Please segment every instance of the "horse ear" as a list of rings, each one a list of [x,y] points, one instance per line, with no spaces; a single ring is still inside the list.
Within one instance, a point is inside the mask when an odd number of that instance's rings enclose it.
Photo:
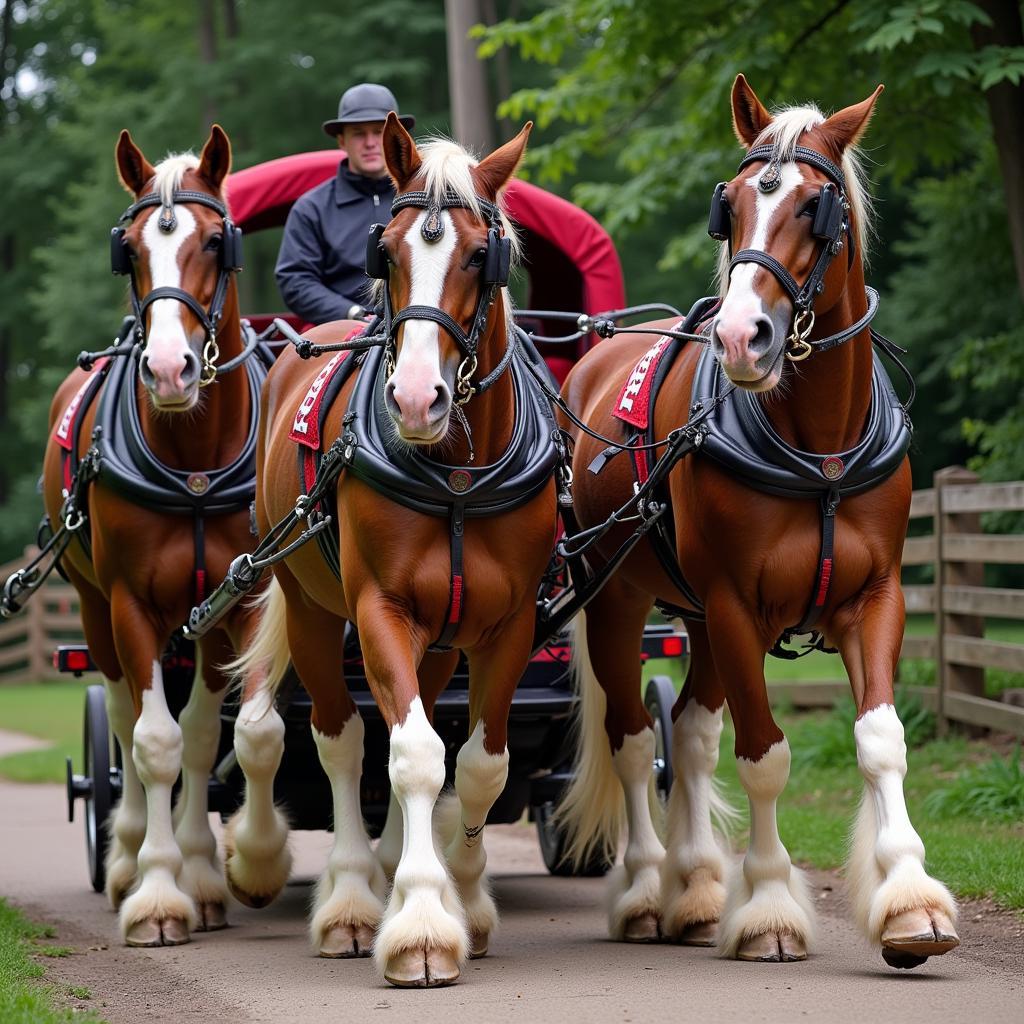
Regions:
[[[837,112],[827,119],[819,129],[840,154],[848,147],[857,143],[866,131],[872,116],[875,102],[884,90],[884,85],[879,84],[875,90],[867,99]]]
[[[528,121],[514,138],[490,154],[473,169],[472,174],[479,194],[492,201],[511,178],[523,157],[534,122]]]
[[[202,151],[198,172],[216,191],[220,191],[223,181],[230,171],[232,155],[230,142],[227,135],[219,124],[215,123],[211,129],[210,135]]]
[[[750,149],[763,130],[773,121],[771,115],[760,101],[742,73],[737,75],[733,85],[731,97],[734,131],[739,141]]]
[[[414,140],[392,110],[387,117],[382,138],[382,146],[387,168],[395,182],[397,191],[401,192],[405,190],[411,180],[415,177],[421,166],[421,160]]]
[[[128,130],[124,129],[120,134],[115,150],[116,165],[120,179],[127,190],[137,196],[141,194],[146,184],[155,174],[155,170],[134,142]]]

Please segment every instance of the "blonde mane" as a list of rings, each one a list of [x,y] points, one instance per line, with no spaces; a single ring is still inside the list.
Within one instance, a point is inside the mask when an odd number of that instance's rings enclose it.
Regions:
[[[773,109],[771,122],[755,140],[754,146],[769,144],[773,146],[773,159],[781,163],[791,161],[802,136],[825,121],[825,115],[813,103],[800,106],[790,106]],[[846,193],[851,206],[859,252],[863,262],[867,264],[871,240],[874,236],[874,207],[867,185],[867,177],[860,152],[855,145],[850,145],[843,153],[841,165],[846,181]],[[723,296],[727,290],[730,260],[728,243],[721,243],[715,278],[718,293]]]
[[[190,152],[178,154],[170,154],[155,167],[154,191],[159,194],[164,205],[173,205],[173,193],[181,187],[181,183],[185,173],[189,170],[195,170],[199,165],[199,159]]]

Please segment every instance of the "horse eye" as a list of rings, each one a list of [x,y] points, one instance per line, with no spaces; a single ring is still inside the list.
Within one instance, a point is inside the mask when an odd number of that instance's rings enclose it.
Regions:
[[[222,235],[213,235],[204,246],[205,251],[217,252],[221,249],[223,241]]]
[[[486,257],[486,248],[479,248],[469,260],[469,265],[475,267],[483,267]]]
[[[805,217],[814,217],[818,208],[820,200],[820,196],[815,196],[803,207],[798,216]]]

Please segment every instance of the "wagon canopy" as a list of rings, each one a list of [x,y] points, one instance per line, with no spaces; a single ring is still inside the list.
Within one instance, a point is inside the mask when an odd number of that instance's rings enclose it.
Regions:
[[[524,243],[524,268],[528,279],[527,306],[537,309],[577,310],[593,313],[620,307],[626,303],[620,261],[610,237],[592,216],[569,202],[530,183],[514,179],[506,193],[508,211],[520,229]],[[302,194],[333,176],[344,153],[336,149],[290,155],[235,172],[227,179],[226,190],[235,223],[248,233],[282,225],[292,205]],[[544,353],[560,379],[587,345],[575,349],[564,347]],[[545,333],[568,333],[565,323],[539,325]]]

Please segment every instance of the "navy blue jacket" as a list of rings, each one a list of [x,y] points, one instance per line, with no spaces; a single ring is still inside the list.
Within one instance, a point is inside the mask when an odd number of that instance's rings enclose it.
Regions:
[[[373,179],[352,173],[346,159],[340,162],[337,175],[301,196],[294,204],[287,219],[275,271],[276,280],[285,303],[295,314],[314,324],[346,318],[351,305],[368,303],[369,283],[365,273],[366,241],[371,224],[389,222],[395,190],[391,177]]]

